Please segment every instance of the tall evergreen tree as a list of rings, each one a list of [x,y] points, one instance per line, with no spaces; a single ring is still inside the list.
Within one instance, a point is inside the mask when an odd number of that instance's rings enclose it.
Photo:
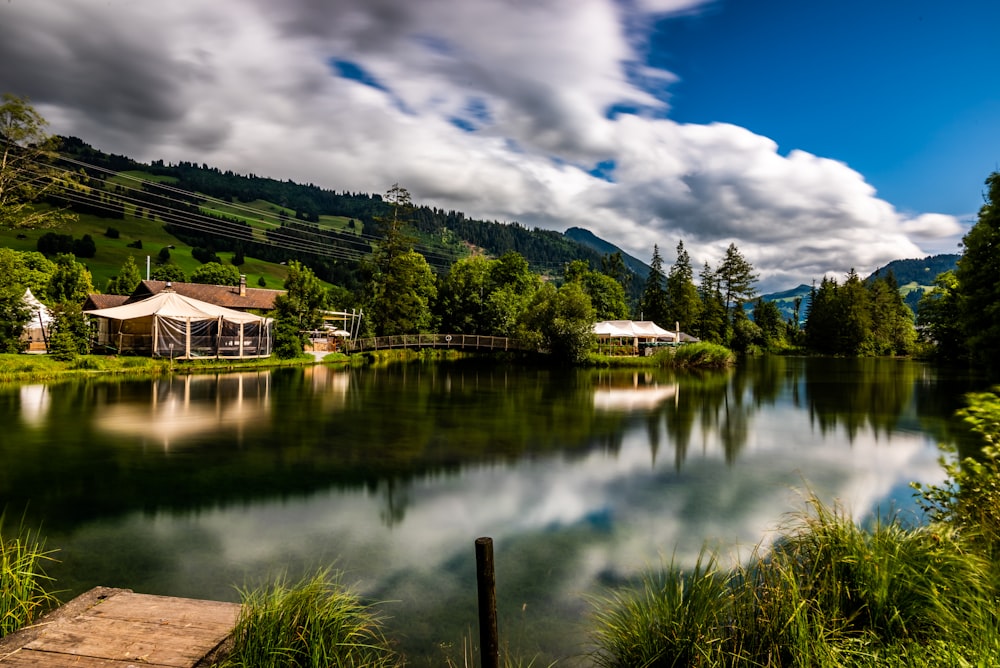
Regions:
[[[131,295],[142,280],[140,271],[133,257],[129,254],[126,258],[117,276],[111,278],[105,291],[109,294],[126,295]]]
[[[963,238],[964,251],[955,274],[957,279],[962,326],[971,358],[995,369],[1000,366],[1000,173],[1000,172],[991,173],[986,180],[988,191],[985,204],[980,209],[977,222]]]
[[[696,333],[698,337],[705,341],[714,342],[720,342],[725,339],[726,325],[726,311],[722,294],[720,290],[717,275],[708,262],[705,262],[699,277],[699,294],[701,302],[701,312]]]
[[[649,273],[647,277],[640,304],[640,313],[641,319],[655,322],[666,327],[669,317],[669,310],[666,291],[664,287],[665,276],[663,269],[663,261],[657,245],[654,245],[653,255],[651,260]]]
[[[839,288],[835,279],[824,277],[818,288],[814,284],[810,295],[805,324],[805,334],[806,344],[809,349],[824,354],[835,354],[840,352],[840,329],[842,318],[840,311]]]
[[[756,294],[755,285],[759,277],[754,271],[752,264],[744,258],[735,243],[731,243],[727,249],[726,253],[716,272],[725,307],[732,313],[741,308],[743,304],[753,298]]]
[[[851,355],[856,355],[863,351],[864,343],[870,338],[872,325],[870,299],[868,291],[855,270],[852,267],[838,293],[841,317],[839,331],[839,339],[838,352]]]
[[[702,308],[702,303],[695,285],[690,257],[681,240],[677,247],[677,257],[666,278],[666,290],[669,310],[668,315],[668,321],[663,326],[669,329],[677,324],[683,331],[690,332],[698,323]]]

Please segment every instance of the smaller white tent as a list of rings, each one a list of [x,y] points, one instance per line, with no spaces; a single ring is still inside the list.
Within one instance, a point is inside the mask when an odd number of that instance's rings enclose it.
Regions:
[[[678,333],[666,330],[651,321],[614,320],[596,322],[592,331],[598,340],[598,348],[611,354],[639,354],[641,344],[651,344],[655,342],[668,343],[676,343],[678,339]]]
[[[629,338],[649,340],[654,339],[676,340],[676,333],[660,328],[656,323],[649,321],[614,320],[597,322],[594,326],[594,334],[600,338]]]
[[[117,307],[84,311],[87,315],[108,320],[110,326],[102,328],[98,344],[113,347],[117,350],[183,359],[198,357],[265,357],[270,355],[272,346],[272,321],[268,318],[222,307],[164,290],[146,299]]]
[[[30,312],[30,317],[24,328],[22,338],[27,341],[29,351],[43,351],[47,349],[47,342],[50,329],[53,318],[50,310],[34,296],[30,289],[26,289],[23,300]]]

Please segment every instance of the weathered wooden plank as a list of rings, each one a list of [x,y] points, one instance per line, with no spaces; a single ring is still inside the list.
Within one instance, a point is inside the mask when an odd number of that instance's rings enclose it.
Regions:
[[[124,668],[131,667],[191,668],[213,653],[229,636],[238,618],[240,604],[139,594],[126,590],[96,588],[48,615],[37,624],[0,640],[0,668],[21,668],[27,666],[43,666],[47,668]]]
[[[122,592],[106,600],[89,610],[87,614],[100,618],[109,618],[149,622],[159,620],[168,620],[173,624],[187,624],[209,629],[220,629],[231,630],[239,614],[240,604],[222,602],[170,597]]]
[[[32,650],[20,649],[9,655],[0,656],[0,664],[5,668],[173,668],[173,667],[145,662],[129,661],[118,661],[82,656]]]
[[[113,660],[157,664],[182,668],[192,666],[224,639],[228,631],[208,630],[191,625],[174,624],[169,621],[151,622],[82,616],[75,619],[72,624],[57,626],[47,630],[40,638],[26,645],[26,649]]]

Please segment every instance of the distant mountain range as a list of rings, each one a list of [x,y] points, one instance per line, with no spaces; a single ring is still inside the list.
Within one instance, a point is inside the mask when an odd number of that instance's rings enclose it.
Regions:
[[[867,281],[893,274],[906,303],[916,314],[919,301],[923,294],[933,288],[933,281],[941,273],[956,269],[960,254],[941,254],[918,259],[903,259],[895,260],[877,269],[864,279]],[[794,303],[796,299],[802,299],[799,311],[800,322],[805,320],[812,286],[802,284],[792,289],[761,295],[762,300],[775,302],[785,319],[794,318]],[[752,311],[752,303],[744,306]]]

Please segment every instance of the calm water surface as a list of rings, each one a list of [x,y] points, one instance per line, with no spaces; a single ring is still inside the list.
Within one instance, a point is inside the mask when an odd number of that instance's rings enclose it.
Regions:
[[[861,519],[877,512],[915,513],[908,483],[941,481],[937,444],[963,437],[953,416],[964,392],[982,388],[979,380],[949,376],[911,361],[772,358],[750,361],[735,371],[694,375],[653,372],[590,371],[558,372],[460,363],[338,370],[321,367],[161,380],[104,380],[0,387],[0,506],[42,528],[61,561],[51,570],[67,598],[99,584],[170,595],[237,600],[236,588],[287,572],[292,579],[331,564],[368,599],[382,601],[389,632],[414,665],[433,665],[459,653],[464,638],[477,637],[474,540],[481,535],[494,537],[502,643],[522,657],[561,658],[561,665],[586,664],[588,596],[633,578],[643,569],[670,560],[693,561],[704,544],[737,559],[769,536],[789,511],[801,510],[806,488],[827,502],[839,501]]]

